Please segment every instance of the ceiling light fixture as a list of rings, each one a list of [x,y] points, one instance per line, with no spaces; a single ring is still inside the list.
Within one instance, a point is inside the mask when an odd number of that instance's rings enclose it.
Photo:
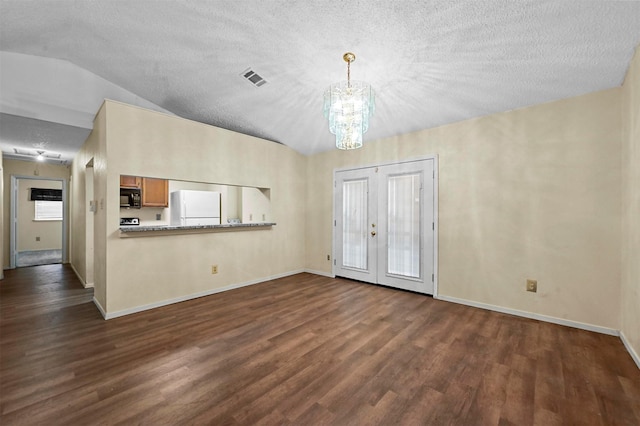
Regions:
[[[369,129],[369,119],[373,115],[375,107],[374,92],[370,85],[364,82],[350,80],[350,64],[355,61],[355,54],[348,52],[343,55],[344,60],[347,64],[347,80],[332,85],[324,92],[324,115],[329,121],[329,129],[336,137],[336,148],[345,150],[361,148],[363,142],[363,135]]]
[[[35,149],[21,148],[13,148],[15,154],[20,157],[24,156],[27,157],[34,157],[38,161],[44,161],[48,159],[61,159],[62,154],[39,149],[33,150]],[[62,164],[66,164],[66,160],[61,160]]]

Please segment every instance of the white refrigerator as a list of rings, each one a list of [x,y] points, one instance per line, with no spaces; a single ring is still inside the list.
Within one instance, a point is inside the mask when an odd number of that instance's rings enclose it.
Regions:
[[[172,226],[220,225],[221,221],[221,197],[220,192],[191,190],[180,190],[170,193],[170,222]]]

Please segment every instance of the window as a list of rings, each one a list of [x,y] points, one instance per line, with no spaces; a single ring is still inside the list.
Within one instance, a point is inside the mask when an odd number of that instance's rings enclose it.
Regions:
[[[44,221],[63,220],[63,201],[49,201],[35,200],[35,215],[34,220],[39,221]]]
[[[62,189],[55,189],[31,188],[30,200],[33,201],[41,200],[44,201],[62,201]]]

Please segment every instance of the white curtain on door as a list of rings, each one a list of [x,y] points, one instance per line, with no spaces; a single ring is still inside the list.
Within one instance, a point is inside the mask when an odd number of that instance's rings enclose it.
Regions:
[[[388,260],[387,273],[397,275],[416,278],[420,278],[420,194],[420,174],[392,176],[388,178],[388,213],[387,256]]]
[[[367,202],[367,180],[359,180],[344,182],[343,187],[343,257],[342,262],[343,266],[353,268],[367,270],[367,225],[368,221],[367,214],[368,209]]]

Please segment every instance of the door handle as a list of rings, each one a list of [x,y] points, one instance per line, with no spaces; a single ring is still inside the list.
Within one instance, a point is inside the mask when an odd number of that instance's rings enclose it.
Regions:
[[[375,231],[371,231],[371,236],[375,236],[376,234],[376,232]]]

